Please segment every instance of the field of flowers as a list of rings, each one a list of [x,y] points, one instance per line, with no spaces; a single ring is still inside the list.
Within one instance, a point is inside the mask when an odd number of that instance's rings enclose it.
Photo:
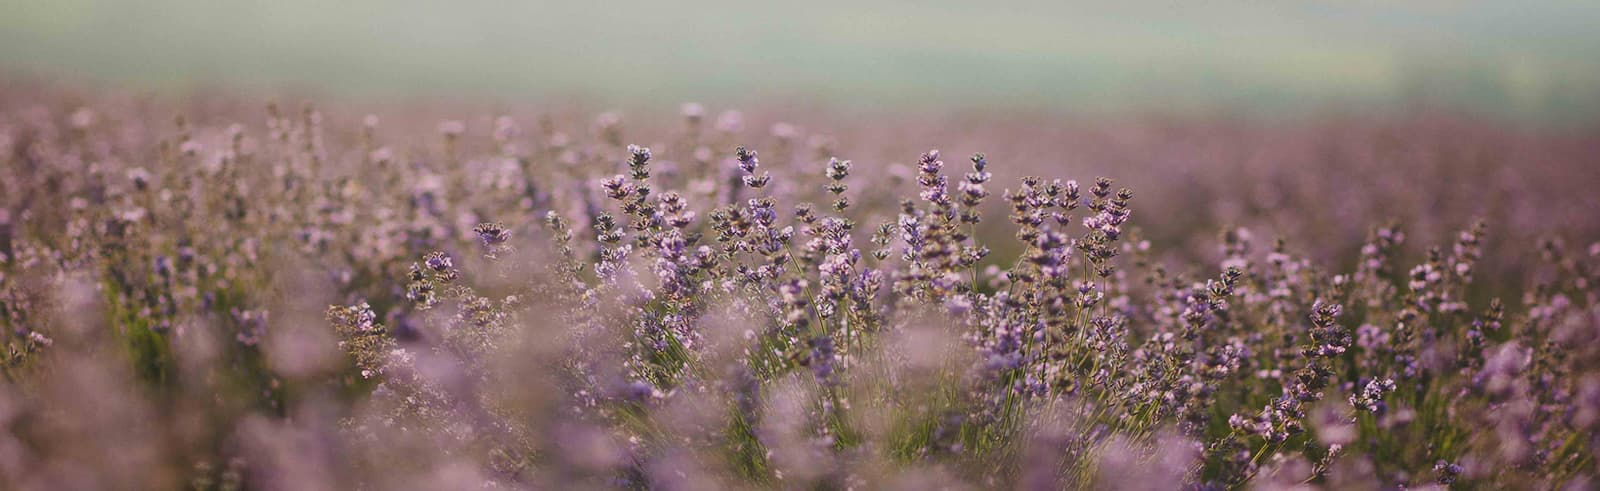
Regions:
[[[818,108],[714,109],[687,103],[676,116],[473,108],[288,104],[209,94],[165,99],[21,86],[0,91],[0,489],[1286,489],[1590,489],[1600,468],[1600,134],[1590,129],[1522,129],[1457,115],[1257,121],[1194,117],[1077,121],[1023,114],[841,116]]]

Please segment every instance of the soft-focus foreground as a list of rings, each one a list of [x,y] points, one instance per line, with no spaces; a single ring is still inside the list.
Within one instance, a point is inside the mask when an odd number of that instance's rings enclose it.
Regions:
[[[723,112],[687,104],[678,119],[636,124],[615,114],[446,114],[396,106],[383,118],[360,111],[201,97],[182,103],[24,89],[0,94],[0,489],[949,488],[1572,488],[1592,487],[1600,423],[1600,227],[1596,135],[1572,130],[1529,132],[1427,115],[1401,121],[1248,122],[1176,120],[1069,125],[1011,117],[845,119],[785,125],[781,111]]]

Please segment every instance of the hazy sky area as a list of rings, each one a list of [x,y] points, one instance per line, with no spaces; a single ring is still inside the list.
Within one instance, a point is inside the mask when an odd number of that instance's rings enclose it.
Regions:
[[[251,2],[216,0],[0,0],[0,75],[63,77],[96,84],[162,90],[217,86],[253,90],[295,89],[364,97],[450,96],[518,100],[579,96],[596,104],[666,107],[688,100],[735,104],[790,98],[848,107],[1026,107],[1080,111],[1206,110],[1220,108],[1279,113],[1307,109],[1371,110],[1427,104],[1537,121],[1591,121],[1600,107],[1600,1],[1249,2],[1164,2],[1115,7],[1050,1],[979,5],[975,2],[819,1],[797,2],[586,2],[291,0]]]

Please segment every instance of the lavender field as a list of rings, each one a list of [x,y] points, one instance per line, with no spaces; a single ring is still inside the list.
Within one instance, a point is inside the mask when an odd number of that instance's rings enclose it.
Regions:
[[[1113,490],[1600,489],[1600,63],[1600,8],[1565,2],[1412,4],[1023,5],[1010,8],[882,2],[757,6],[721,1],[588,7],[575,4],[284,2],[67,0],[0,6],[0,454],[0,490],[936,489]]]
[[[785,114],[684,105],[678,115],[637,122],[608,114],[439,113],[397,106],[397,116],[211,96],[180,102],[131,96],[96,97],[35,86],[0,93],[0,309],[5,329],[0,398],[0,487],[11,489],[939,488],[1484,488],[1589,489],[1600,449],[1600,292],[1599,133],[1572,130],[1532,132],[1425,114],[1401,120],[1328,119],[1285,125],[1175,119],[1061,127],[985,118],[851,120],[794,112],[818,125],[782,123]]]

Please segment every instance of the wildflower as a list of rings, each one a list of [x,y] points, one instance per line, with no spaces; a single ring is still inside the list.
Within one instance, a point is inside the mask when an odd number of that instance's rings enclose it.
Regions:
[[[1360,392],[1349,397],[1350,404],[1358,409],[1370,412],[1381,412],[1384,394],[1396,390],[1395,382],[1391,379],[1374,379],[1369,381]]]
[[[1435,476],[1435,482],[1446,485],[1453,484],[1457,479],[1459,475],[1463,472],[1463,468],[1459,465],[1442,460],[1438,460],[1433,469]]]
[[[631,155],[628,165],[630,169],[631,176],[634,180],[643,181],[650,177],[649,167],[648,167],[651,157],[651,153],[649,148],[636,145],[628,145],[627,150]]]
[[[495,259],[512,250],[508,243],[511,235],[509,229],[497,222],[491,223],[481,223],[475,226],[473,230],[485,248],[485,257]]]
[[[842,195],[849,187],[842,182],[849,174],[851,161],[831,158],[826,171],[826,176],[831,182],[825,186],[828,192],[836,196],[833,206],[836,212],[843,212],[850,207],[850,200]]]
[[[741,178],[745,185],[751,188],[760,188],[765,187],[770,180],[770,174],[764,173],[757,175],[756,171],[759,165],[759,160],[755,151],[741,146],[736,149],[735,154],[739,168],[746,174]]]
[[[453,268],[453,262],[450,256],[441,251],[435,251],[424,256],[424,264],[429,268],[436,272],[443,273]]]
[[[507,242],[510,238],[510,231],[503,224],[497,223],[482,223],[472,228],[484,245],[490,247],[498,246]]]

